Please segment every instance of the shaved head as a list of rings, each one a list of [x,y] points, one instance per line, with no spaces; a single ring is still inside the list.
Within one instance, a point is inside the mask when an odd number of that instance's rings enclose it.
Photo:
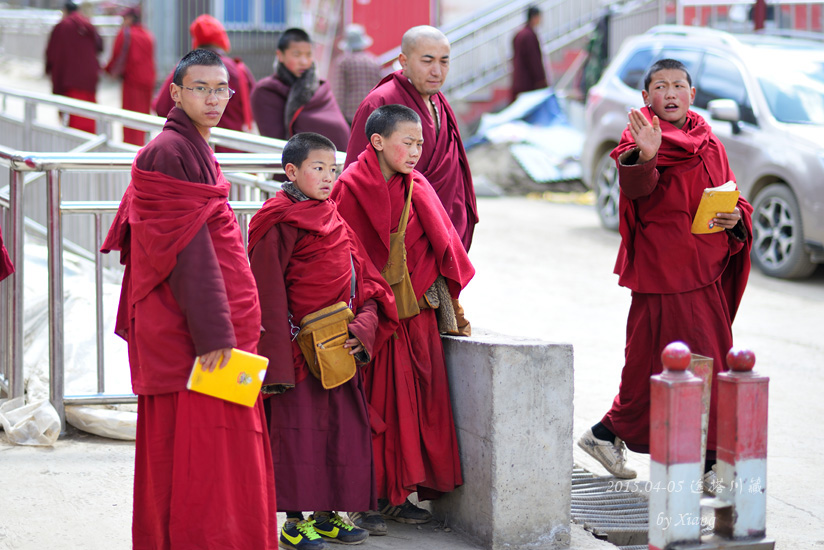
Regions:
[[[414,51],[422,41],[429,40],[449,44],[447,37],[438,29],[434,27],[426,25],[422,25],[411,28],[405,32],[402,38],[401,51],[408,56]]]

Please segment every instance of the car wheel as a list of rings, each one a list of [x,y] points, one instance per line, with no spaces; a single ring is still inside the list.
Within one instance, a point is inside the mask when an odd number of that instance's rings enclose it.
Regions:
[[[804,278],[810,276],[816,268],[816,264],[811,261],[809,254],[805,251],[800,211],[797,200],[791,190],[785,184],[772,184],[763,189],[757,196],[754,203],[753,222],[753,238],[752,259],[761,270],[767,275],[780,278]]]
[[[597,212],[601,223],[605,228],[615,231],[619,229],[619,212],[618,207],[620,190],[618,182],[618,171],[614,160],[610,156],[611,148],[604,152],[598,162],[594,171],[594,181],[593,190],[595,194]]]

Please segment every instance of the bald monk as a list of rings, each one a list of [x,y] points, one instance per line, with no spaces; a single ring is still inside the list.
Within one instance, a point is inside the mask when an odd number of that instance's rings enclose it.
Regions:
[[[354,117],[347,150],[346,166],[356,161],[370,141],[365,131],[366,120],[378,106],[390,104],[402,104],[414,110],[421,119],[423,134],[423,149],[416,168],[430,183],[436,192],[458,234],[465,249],[469,250],[478,216],[472,177],[454,113],[440,90],[449,72],[451,46],[447,38],[440,30],[430,26],[417,26],[408,30],[403,36],[399,59],[402,69],[387,76],[363,100]]]
[[[220,21],[208,14],[202,14],[189,25],[193,49],[208,49],[218,54],[229,74],[229,86],[235,93],[225,110],[218,127],[238,131],[248,132],[252,130],[253,120],[250,98],[251,91],[255,84],[254,76],[241,60],[230,56],[231,44],[227,33]],[[166,78],[152,104],[152,108],[158,116],[165,117],[175,104],[169,93],[173,77],[173,73]],[[229,148],[218,146],[216,152],[241,152]]]
[[[132,178],[101,251],[120,250],[125,270],[115,332],[128,342],[133,391],[138,395],[138,404],[132,536],[134,549],[208,548],[273,549],[278,545],[274,477],[262,400],[250,408],[185,389],[196,356],[207,370],[224,367],[234,348],[255,353],[260,334],[261,316],[255,281],[247,261],[239,226],[228,202],[229,186],[208,144],[210,129],[217,125],[230,97],[227,71],[216,52],[195,49],[184,57],[175,70],[170,92],[175,104],[161,133],[139,152],[132,169]]]
[[[4,245],[2,237],[2,231],[0,228],[0,281],[5,279],[15,271],[6,247]]]
[[[371,415],[378,498],[378,510],[352,511],[350,517],[356,525],[376,535],[387,534],[384,518],[406,523],[424,523],[432,519],[429,512],[411,503],[407,498],[414,491],[420,500],[433,499],[463,484],[451,405],[443,345],[438,334],[456,321],[451,305],[475,273],[457,234],[432,187],[414,167],[420,157],[423,140],[420,116],[407,106],[391,104],[379,107],[368,118],[365,131],[370,135],[370,143],[355,162],[345,169],[336,183],[330,198],[337,203],[339,212],[363,243],[374,265],[393,286],[400,322],[395,337],[377,352],[372,363],[364,368],[365,384]],[[408,271],[408,286],[391,274],[396,267]],[[392,239],[392,234],[406,231],[403,238]]]

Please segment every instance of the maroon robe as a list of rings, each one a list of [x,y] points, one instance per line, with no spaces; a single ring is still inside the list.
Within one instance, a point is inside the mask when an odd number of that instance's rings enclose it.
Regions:
[[[249,69],[239,60],[233,59],[221,50],[207,47],[219,55],[227,70],[229,78],[229,87],[236,91],[235,95],[229,100],[219,123],[218,127],[230,130],[241,131],[247,131],[251,130],[252,117],[249,97],[255,82],[254,77]],[[171,72],[161,86],[152,104],[152,108],[158,116],[165,117],[174,106],[170,93],[170,86],[173,80],[174,71]],[[216,152],[241,152],[233,149],[222,147],[217,147]]]
[[[621,243],[615,269],[621,285],[633,290],[627,328],[626,360],[618,396],[602,422],[636,452],[649,452],[649,377],[662,372],[661,353],[666,345],[677,340],[685,342],[694,353],[713,358],[713,376],[708,441],[708,450],[716,449],[717,374],[726,369],[725,358],[732,344],[731,326],[748,279],[752,238],[751,206],[742,196],[737,203],[743,218],[735,230],[701,235],[691,234],[692,221],[705,188],[719,186],[734,178],[724,149],[702,117],[690,111],[682,130],[662,120],[662,143],[656,158],[642,164],[627,165],[622,162],[636,147],[627,128],[612,155],[618,165],[621,193],[619,202]],[[643,115],[652,120],[650,108],[642,108]]]
[[[154,55],[154,37],[147,29],[138,23],[122,28],[116,37],[111,58],[105,68],[106,72],[113,76],[122,78],[122,108],[146,114],[150,113],[153,91],[156,77]],[[147,132],[124,127],[124,142],[141,146],[145,144]]]
[[[2,235],[2,231],[0,228],[0,282],[6,278],[14,272],[15,270],[10,258],[9,254],[3,242]]]
[[[96,102],[96,88],[99,77],[100,66],[97,55],[103,51],[103,41],[93,25],[82,13],[76,11],[64,16],[52,30],[47,45],[45,57],[45,72],[51,76],[52,86],[52,93],[90,102]],[[92,133],[96,130],[95,120],[77,115],[69,115],[69,127]]]
[[[511,92],[513,102],[519,93],[547,87],[548,85],[540,43],[537,35],[532,27],[528,24],[518,32],[513,39],[513,67]]]
[[[417,491],[420,499],[434,498],[463,484],[443,349],[434,310],[425,309],[419,315],[401,320],[395,338],[390,338],[385,347],[377,352],[372,363],[363,368],[372,424],[378,496],[398,506],[412,492]],[[397,174],[387,182],[383,179],[375,149],[371,145],[340,176],[331,194],[341,214],[362,241],[375,267],[382,270],[389,257],[389,235],[397,229],[410,181],[414,178],[412,201],[405,239],[408,266],[413,287],[419,299],[439,275],[445,276],[451,295],[456,298],[475,273],[457,234],[433,189],[419,172],[404,176]]]
[[[237,220],[227,201],[230,184],[223,176],[209,146],[182,110],[173,109],[162,133],[139,153],[132,170],[132,179],[101,251],[121,250],[121,261],[126,267],[115,329],[128,343],[133,390],[138,394],[138,406],[133,519],[133,545],[135,549],[204,548],[276,548],[275,486],[261,399],[250,408],[188,391],[185,387],[196,355],[230,346],[255,353],[260,331],[260,311],[254,279],[248,265]]]
[[[285,128],[284,113],[290,87],[272,74],[258,82],[251,95],[252,110],[261,135],[272,138],[286,140],[295,134],[302,132],[314,132],[329,138],[340,151],[345,150],[349,137],[349,126],[344,118],[332,92],[331,85],[326,81],[322,81],[310,100],[297,111],[289,128]]]
[[[354,265],[356,288],[352,308],[356,316],[349,326],[349,331],[359,339],[370,357],[382,346],[397,326],[397,314],[390,288],[370,262],[357,238],[338,213],[332,201],[305,200],[298,202],[282,191],[266,202],[250,223],[249,255],[260,293],[264,331],[258,351],[271,360],[265,384],[282,384],[293,388],[267,399],[266,406],[275,470],[279,509],[283,511],[356,510],[375,509],[376,499],[370,425],[366,397],[361,376],[356,376],[342,385],[327,391],[309,372],[302,352],[290,332],[289,313],[295,325],[306,315],[338,302],[350,302],[352,270]]]
[[[401,70],[385,77],[362,102],[355,115],[347,149],[346,166],[354,162],[365,149],[369,141],[364,130],[367,118],[378,107],[388,104],[402,104],[416,111],[421,118],[424,142],[423,149],[416,168],[430,182],[460,237],[465,249],[469,250],[478,216],[475,193],[469,165],[460,135],[456,117],[442,93],[434,94],[431,99],[439,114],[440,126],[436,125],[420,95]]]

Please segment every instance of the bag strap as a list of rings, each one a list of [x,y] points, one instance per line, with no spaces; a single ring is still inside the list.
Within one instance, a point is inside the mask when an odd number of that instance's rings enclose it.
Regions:
[[[414,181],[410,176],[410,182],[408,196],[405,203],[399,223],[398,232],[404,234],[406,229],[408,220],[411,202]]]

